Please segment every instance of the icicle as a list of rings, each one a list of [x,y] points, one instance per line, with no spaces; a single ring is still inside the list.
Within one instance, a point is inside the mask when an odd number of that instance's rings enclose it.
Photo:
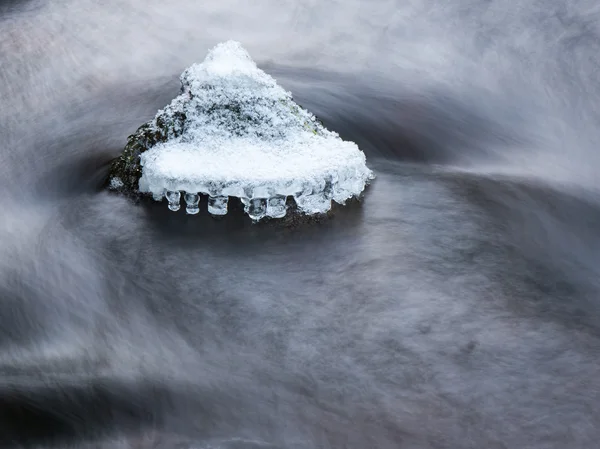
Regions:
[[[168,206],[171,211],[178,211],[180,208],[180,203],[181,193],[178,191],[167,191],[166,193],[166,197],[168,201],[169,205]]]
[[[281,195],[276,195],[268,199],[267,208],[267,216],[274,218],[283,218],[286,214],[286,197]]]
[[[196,193],[186,193],[184,197],[187,206],[186,207],[186,213],[192,215],[198,214],[199,210],[199,202],[200,198],[198,194]]]
[[[267,199],[263,198],[254,198],[249,200],[248,211],[247,212],[251,219],[257,221],[261,219],[266,215],[267,211]]]
[[[228,196],[208,196],[208,212],[213,215],[226,215],[228,210]]]

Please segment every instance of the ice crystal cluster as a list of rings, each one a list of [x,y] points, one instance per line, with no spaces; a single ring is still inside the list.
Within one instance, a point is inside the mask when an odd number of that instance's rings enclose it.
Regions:
[[[179,210],[182,196],[185,200],[187,214],[199,213],[199,194],[208,195],[208,211],[215,215],[226,215],[229,197],[238,197],[244,205],[246,213],[255,221],[265,217],[282,218],[287,212],[287,197],[292,196],[300,212],[307,214],[325,213],[330,209],[332,200],[343,205],[349,198],[360,195],[373,175],[366,165],[365,154],[352,142],[344,141],[335,133],[328,130],[310,113],[293,102],[291,94],[280,87],[272,77],[260,70],[238,42],[230,41],[218,45],[209,52],[205,60],[186,69],[181,76],[182,93],[130,138],[129,149],[114,166],[124,172],[125,183],[117,173],[111,178],[111,186],[118,188],[139,179],[137,187],[141,193],[151,193],[156,200],[167,199],[169,208],[174,211]]]

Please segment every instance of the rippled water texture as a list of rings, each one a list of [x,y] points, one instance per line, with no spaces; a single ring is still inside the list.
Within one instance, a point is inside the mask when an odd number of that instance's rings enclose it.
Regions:
[[[0,443],[1,447],[162,449],[461,448],[596,448],[600,437],[600,287],[599,122],[600,8],[597,1],[468,0],[442,1],[274,0],[162,1],[32,1],[0,3]],[[101,189],[110,160],[120,153],[127,136],[178,93],[178,74],[217,43],[230,38],[240,40],[260,65],[335,131],[359,144],[378,176],[361,204],[343,209],[330,221],[291,231],[251,225],[241,219],[213,220],[205,212],[193,217],[167,212],[165,204],[138,206]]]

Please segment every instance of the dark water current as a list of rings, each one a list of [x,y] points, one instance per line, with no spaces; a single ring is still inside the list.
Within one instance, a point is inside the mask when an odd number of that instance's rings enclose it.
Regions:
[[[435,449],[595,449],[600,441],[600,86],[600,7],[596,1],[572,0],[334,1],[301,0],[213,1],[0,1],[0,448],[273,449]],[[110,160],[123,148],[126,136],[178,93],[178,74],[220,40],[239,39],[261,66],[334,130],[362,146],[377,177],[361,205],[345,208],[329,222],[289,231],[253,226],[234,216],[224,222],[167,212],[165,205],[139,206],[101,190]]]

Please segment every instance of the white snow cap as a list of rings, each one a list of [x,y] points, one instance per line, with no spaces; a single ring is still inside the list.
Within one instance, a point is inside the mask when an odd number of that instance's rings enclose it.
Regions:
[[[228,41],[213,48],[201,64],[194,64],[181,74],[182,94],[156,116],[171,117],[176,113],[185,115],[182,133],[177,137],[152,147],[141,155],[142,175],[139,183],[140,191],[152,193],[160,199],[166,190],[208,194],[213,197],[234,196],[241,198],[247,206],[255,199],[267,201],[272,198],[292,195],[301,211],[310,214],[328,212],[332,200],[342,204],[348,199],[361,193],[374,174],[367,167],[364,153],[352,142],[343,141],[337,134],[324,128],[312,114],[294,103],[291,94],[279,86],[273,78],[258,68],[245,49],[238,42]],[[266,209],[264,214],[250,214],[255,220],[270,215]]]
[[[250,77],[255,77],[259,71],[255,63],[252,59],[247,51],[243,48],[239,42],[233,41],[229,41],[224,43],[220,43],[209,52],[203,63],[194,65],[190,70],[195,70],[195,79],[202,78],[202,71],[206,74],[208,79],[215,77],[233,76],[246,75]]]

